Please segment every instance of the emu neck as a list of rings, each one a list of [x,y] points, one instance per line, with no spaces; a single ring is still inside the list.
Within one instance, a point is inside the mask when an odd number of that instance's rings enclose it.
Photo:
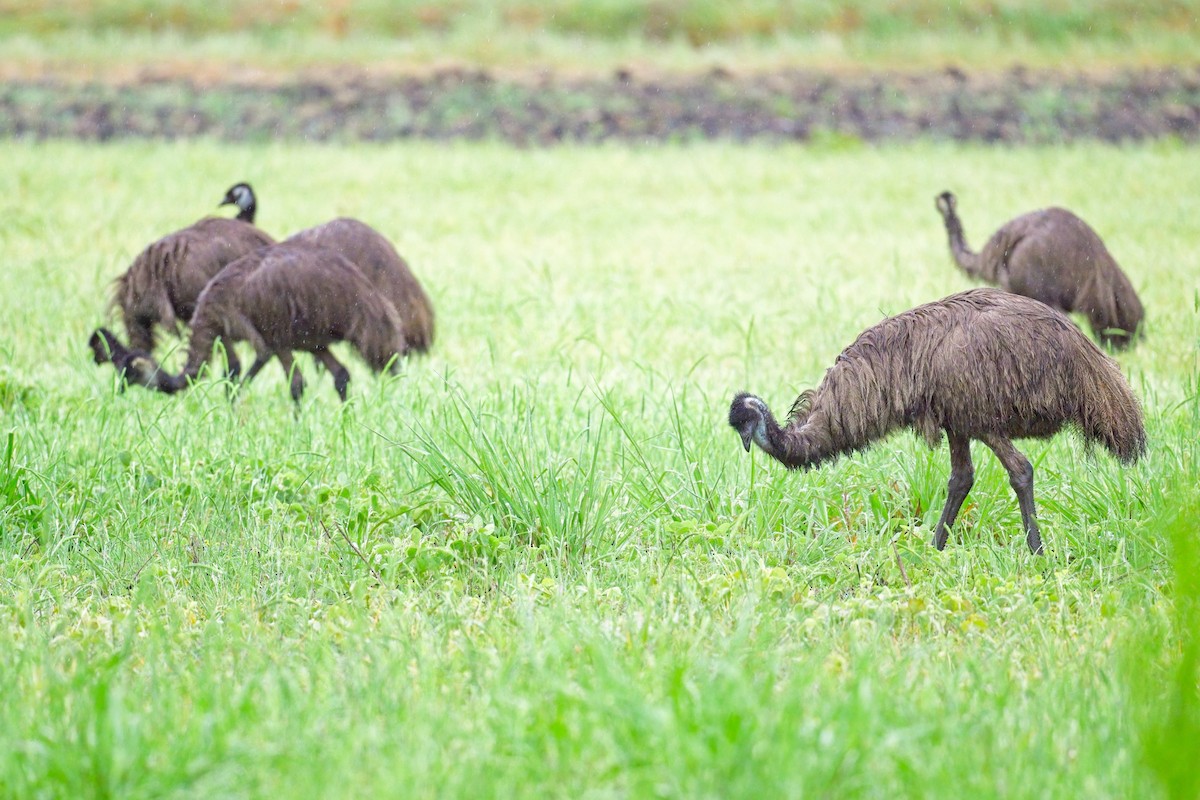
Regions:
[[[790,469],[811,467],[833,455],[832,453],[823,453],[805,429],[807,418],[793,418],[784,426],[780,426],[771,412],[767,411],[764,416],[763,424],[755,431],[754,440],[763,451]]]
[[[186,372],[182,372],[178,375],[170,375],[165,373],[161,373],[158,379],[157,390],[167,394],[173,394],[184,390],[188,388],[190,384],[188,376]]]
[[[161,391],[171,394],[185,389],[198,378],[201,371],[210,358],[217,334],[212,325],[206,320],[198,321],[194,317],[194,324],[189,344],[188,357],[185,365],[178,375],[161,374],[157,388]]]
[[[958,266],[970,275],[979,275],[979,256],[970,250],[966,242],[962,224],[956,214],[952,213],[944,218],[952,254]]]

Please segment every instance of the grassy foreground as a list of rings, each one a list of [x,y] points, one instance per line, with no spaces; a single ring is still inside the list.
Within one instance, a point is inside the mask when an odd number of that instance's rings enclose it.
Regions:
[[[729,148],[509,150],[498,146],[227,147],[209,144],[29,145],[0,144],[0,249],[5,255],[0,357],[0,795],[19,797],[622,797],[916,796],[935,797],[1153,797],[1169,784],[1184,797],[1195,756],[1195,573],[1172,577],[1170,553],[1192,554],[1200,479],[1200,239],[1200,161],[1187,149]],[[732,392],[751,388],[779,407],[813,384],[860,330],[884,316],[970,285],[951,267],[933,195],[954,188],[973,245],[1015,213],[1055,202],[1075,209],[1100,231],[1141,292],[1149,314],[1146,339],[1119,360],[1145,404],[1151,451],[1135,469],[1087,455],[1073,437],[1021,444],[1034,464],[1046,557],[1029,556],[1004,471],[977,446],[977,482],[944,554],[927,545],[945,493],[949,459],[905,434],[812,474],[789,474],[745,453],[724,421]],[[102,316],[107,284],[143,244],[210,211],[228,185],[245,178],[260,192],[260,224],[278,236],[342,213],[361,217],[392,237],[428,287],[440,315],[436,352],[389,381],[356,365],[347,406],[304,357],[310,391],[296,416],[274,365],[232,407],[212,380],[175,399],[115,389],[112,372],[91,365],[84,340]]]

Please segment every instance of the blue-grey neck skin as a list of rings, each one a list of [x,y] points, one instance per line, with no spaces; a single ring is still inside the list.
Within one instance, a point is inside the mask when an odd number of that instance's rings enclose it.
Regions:
[[[794,460],[788,457],[785,432],[779,425],[764,401],[754,395],[744,394],[735,398],[734,406],[731,410],[731,422],[738,431],[744,448],[749,451],[752,442],[769,455],[791,467]]]
[[[823,453],[805,430],[807,414],[800,414],[789,418],[786,427],[780,425],[766,404],[757,398],[751,397],[752,406],[748,406],[756,412],[757,418],[749,432],[752,439],[764,452],[790,469],[808,468],[818,463],[828,455]]]
[[[799,462],[789,451],[786,432],[777,422],[771,412],[764,405],[763,415],[754,430],[754,438],[759,447],[766,453],[790,468],[798,466]]]
[[[238,187],[236,194],[236,204],[239,209],[239,213],[237,219],[251,223],[254,222],[256,211],[256,201],[253,193],[248,186]]]
[[[755,426],[752,433],[754,442],[762,449],[770,454],[773,449],[768,435],[767,418],[762,416]]]
[[[252,189],[248,184],[242,183],[234,186],[227,193],[221,205],[235,205],[239,210],[236,219],[253,224],[255,219],[256,209],[256,199]]]

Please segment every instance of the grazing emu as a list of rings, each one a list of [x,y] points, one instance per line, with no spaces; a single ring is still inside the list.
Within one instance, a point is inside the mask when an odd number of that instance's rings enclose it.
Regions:
[[[272,357],[278,357],[290,381],[291,396],[298,402],[304,390],[303,377],[293,362],[293,350],[311,352],[332,374],[339,397],[345,402],[350,373],[328,349],[331,344],[343,340],[351,343],[370,367],[380,372],[408,351],[398,313],[353,263],[331,250],[297,243],[281,243],[245,256],[229,265],[211,281],[200,296],[194,316],[186,366],[179,375],[164,374],[146,351],[125,348],[108,330],[96,330],[89,343],[98,359],[106,353],[129,381],[170,394],[186,388],[208,360],[217,337],[225,344],[232,379],[238,376],[241,368],[231,344],[247,340],[255,348],[257,358],[241,382],[249,383]]]
[[[363,222],[350,218],[338,218],[326,223],[303,230],[291,236],[285,241],[307,243],[334,250],[356,265],[363,273],[394,305],[402,320],[404,335],[410,349],[420,353],[426,352],[432,343],[434,334],[434,314],[429,298],[407,264],[388,240],[378,232]]]
[[[248,184],[241,183],[230,188],[220,205],[237,204],[239,213],[236,219],[208,217],[155,241],[142,251],[123,275],[116,280],[112,305],[119,308],[132,347],[149,353],[153,351],[155,342],[155,324],[176,331],[193,317],[199,295],[210,280],[229,263],[257,249],[275,243],[270,236],[253,225],[256,204],[253,192]]]
[[[1145,434],[1139,405],[1116,364],[1059,312],[1039,302],[989,287],[963,292],[891,317],[864,331],[837,359],[817,389],[801,393],[782,427],[760,398],[742,392],[733,399],[729,419],[748,451],[752,442],[789,468],[808,468],[864,448],[897,428],[909,427],[935,448],[944,430],[950,442],[951,468],[947,500],[934,532],[934,545],[941,550],[962,503],[973,484],[974,474],[969,448],[970,439],[980,440],[994,452],[1006,470],[1018,500],[1028,545],[1036,554],[1043,550],[1034,511],[1032,464],[1012,445],[1011,438],[1049,438],[1066,426],[1078,429],[1088,443],[1099,442],[1124,463],[1134,462],[1145,450]]]
[[[1063,311],[1076,311],[1086,315],[1094,333],[1106,347],[1124,348],[1130,344],[1143,317],[1143,307],[1132,285],[1095,231],[1084,221],[1069,211],[1054,207],[1027,213],[1008,222],[992,235],[979,254],[971,252],[965,241],[962,224],[956,212],[956,197],[948,191],[937,196],[936,205],[944,220],[952,254],[958,266],[970,276],[998,286],[1010,292],[1033,298]]]

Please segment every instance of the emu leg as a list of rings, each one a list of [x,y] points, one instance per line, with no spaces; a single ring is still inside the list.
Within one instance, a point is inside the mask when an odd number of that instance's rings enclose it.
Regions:
[[[258,353],[255,360],[241,381],[241,387],[249,384],[269,361],[274,353],[266,352],[268,353]]]
[[[281,350],[276,353],[286,374],[289,378],[290,382],[290,390],[292,398],[298,406],[304,391],[304,380],[301,372],[295,363],[291,351],[287,350]]]
[[[261,370],[270,360],[274,354],[268,351],[264,352],[256,352],[256,358],[249,369],[237,384],[230,396],[231,402],[237,399],[241,392],[257,375]]]
[[[1044,551],[1036,519],[1033,495],[1033,467],[1027,458],[1015,448],[1009,439],[1001,436],[992,436],[981,439],[987,446],[992,449],[1008,473],[1010,480],[1010,485],[1017,497],[1022,517],[1023,526],[1027,536],[1027,544],[1033,554],[1040,554]]]
[[[224,347],[227,365],[226,378],[228,382],[226,386],[227,399],[231,401],[235,399],[239,388],[238,379],[241,373],[241,365],[240,360],[236,353],[231,346]]]
[[[129,350],[141,350],[147,353],[152,353],[155,345],[155,335],[154,326],[155,322],[151,317],[140,315],[125,315],[124,320],[129,342]]]
[[[347,388],[350,378],[347,368],[338,361],[328,349],[322,348],[313,352],[314,358],[328,370],[333,377],[335,388],[341,401],[345,402],[347,398]]]
[[[948,528],[954,524],[962,504],[974,483],[974,472],[970,452],[970,440],[966,437],[953,433],[948,433],[951,462],[951,472],[948,484],[947,500],[935,529],[933,544],[939,551],[945,548],[948,535]]]
[[[232,383],[236,383],[241,373],[241,364],[240,360],[232,346],[224,347],[227,365],[226,378]]]

